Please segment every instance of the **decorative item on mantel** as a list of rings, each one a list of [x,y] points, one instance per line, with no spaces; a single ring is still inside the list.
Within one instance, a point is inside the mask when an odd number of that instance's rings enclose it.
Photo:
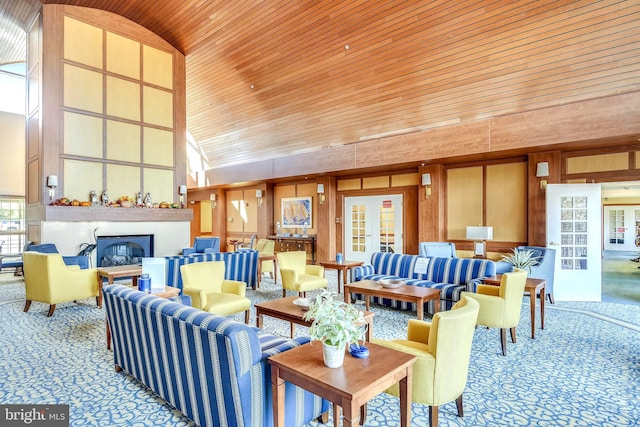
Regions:
[[[98,198],[97,194],[95,190],[92,190],[90,193],[90,198],[91,206],[97,206],[98,204]]]
[[[150,193],[148,191],[144,198],[144,206],[146,206],[148,208],[153,208],[153,204]]]
[[[103,190],[101,197],[101,200],[102,206],[108,206],[109,204],[109,196],[107,190]]]
[[[136,197],[136,206],[143,206],[143,201],[142,194],[141,192],[137,192]]]

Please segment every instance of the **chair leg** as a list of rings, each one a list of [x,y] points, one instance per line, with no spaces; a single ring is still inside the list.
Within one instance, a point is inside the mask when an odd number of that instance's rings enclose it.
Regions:
[[[96,296],[96,301],[98,308],[102,309],[102,298],[100,296]]]
[[[463,395],[461,394],[456,400],[457,411],[458,413],[458,417],[462,417],[464,416],[463,411]]]
[[[500,335],[502,351],[502,355],[505,356],[506,356],[506,328],[501,328],[500,331]]]
[[[555,303],[553,296],[550,292],[548,295],[547,293],[548,298],[550,303],[553,304]]]
[[[516,343],[516,328],[514,327],[509,329],[511,330],[510,331],[512,343]]]
[[[27,313],[30,308],[30,306],[32,301],[30,300],[26,300],[25,306],[23,311]]]
[[[286,297],[286,290],[283,288],[282,294],[283,298]]]
[[[56,304],[51,304],[48,312],[47,317],[51,317],[53,314],[55,310],[56,306]]]
[[[250,313],[249,310],[246,310],[245,313],[245,324],[249,324]]]
[[[438,406],[429,406],[429,427],[437,427],[438,425]]]

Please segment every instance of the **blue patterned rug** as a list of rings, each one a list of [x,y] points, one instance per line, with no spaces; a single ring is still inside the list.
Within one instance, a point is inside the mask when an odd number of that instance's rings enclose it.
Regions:
[[[537,329],[535,341],[530,338],[528,301],[525,297],[517,344],[508,344],[507,357],[501,356],[498,330],[478,328],[475,334],[467,388],[464,395],[464,418],[457,418],[454,402],[440,406],[440,426],[637,426],[640,415],[640,307],[606,303],[558,303],[547,306],[545,330]],[[59,305],[51,319],[46,317],[48,306],[35,302],[28,313],[24,313],[24,283],[8,274],[1,274],[0,279],[0,346],[2,354],[0,369],[0,403],[70,404],[71,426],[190,426],[194,424],[130,377],[114,371],[112,353],[106,349],[104,311],[96,308],[94,299]],[[387,340],[404,336],[407,320],[415,314],[394,311],[375,306],[374,337]],[[367,426],[399,426],[399,404],[395,398],[382,393],[368,404]],[[254,302],[279,298],[282,289],[265,278],[260,289],[247,292]],[[414,403],[412,410],[412,426],[428,426],[428,407]],[[289,328],[285,322],[266,317],[264,327],[272,332],[287,336]],[[304,334],[307,328],[297,327],[296,334]],[[335,288],[335,276],[330,277],[331,286]]]

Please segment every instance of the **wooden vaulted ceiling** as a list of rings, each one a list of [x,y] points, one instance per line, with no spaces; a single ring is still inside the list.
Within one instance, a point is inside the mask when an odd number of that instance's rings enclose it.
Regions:
[[[45,4],[53,3],[97,8],[117,13],[160,35],[186,55],[187,128],[200,147],[210,169],[424,130],[429,128],[639,90],[640,86],[640,3],[634,0],[536,0],[398,1],[376,0],[359,1],[277,0],[41,0]],[[40,6],[40,0],[0,0],[0,23],[15,26],[26,28]],[[0,63],[16,61],[15,52],[0,47]]]

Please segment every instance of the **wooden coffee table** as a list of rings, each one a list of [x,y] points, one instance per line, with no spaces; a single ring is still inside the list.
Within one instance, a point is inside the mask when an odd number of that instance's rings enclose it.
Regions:
[[[279,427],[284,426],[284,410],[285,380],[292,383],[334,403],[334,426],[337,426],[338,414],[336,405],[343,408],[343,426],[355,426],[364,424],[366,413],[366,403],[392,385],[399,383],[401,427],[409,427],[411,418],[412,368],[416,357],[407,353],[371,343],[366,343],[371,355],[366,359],[357,359],[346,353],[343,366],[339,368],[328,368],[324,365],[322,344],[315,341],[270,357],[268,360],[271,365],[272,375],[274,426]]]
[[[349,282],[347,274],[350,269],[354,267],[360,266],[365,263],[361,261],[344,261],[341,263],[334,261],[321,261],[320,264],[326,269],[333,269],[337,270],[338,280],[338,292],[341,292],[341,286]]]
[[[365,299],[366,309],[370,310],[370,297],[374,296],[402,301],[411,302],[416,304],[417,318],[422,321],[424,317],[424,303],[434,300],[434,312],[440,311],[440,290],[436,289],[409,285],[403,285],[397,288],[383,288],[377,281],[369,280],[364,280],[344,285],[344,295],[346,303],[351,303],[351,293],[365,294]]]
[[[524,292],[529,292],[530,298],[530,311],[531,333],[531,338],[535,339],[535,319],[536,295],[540,293],[540,306],[541,328],[544,331],[544,322],[545,316],[544,312],[546,292],[546,281],[543,279],[531,278],[527,277]],[[502,275],[496,275],[498,276],[484,278],[483,281],[486,284],[500,286]]]
[[[263,317],[265,315],[290,322],[290,336],[293,337],[294,333],[295,324],[306,326],[310,326],[312,322],[303,320],[304,311],[292,302],[298,298],[296,295],[255,304],[256,314],[256,321],[257,327],[262,328],[263,324]],[[372,335],[374,313],[370,311],[364,311],[364,319],[367,324],[366,340],[370,342]]]

